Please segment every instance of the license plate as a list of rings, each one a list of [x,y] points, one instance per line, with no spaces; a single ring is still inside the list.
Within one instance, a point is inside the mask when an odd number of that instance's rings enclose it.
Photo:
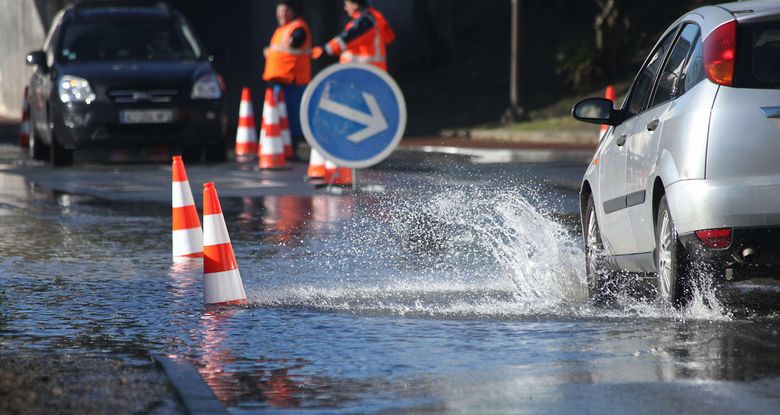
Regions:
[[[173,122],[173,110],[127,110],[120,112],[120,123],[125,124],[154,124],[169,123]]]

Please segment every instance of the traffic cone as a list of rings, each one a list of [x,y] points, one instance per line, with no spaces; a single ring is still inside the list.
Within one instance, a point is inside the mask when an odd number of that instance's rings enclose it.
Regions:
[[[258,166],[262,169],[277,169],[285,167],[285,158],[282,138],[280,128],[280,119],[272,88],[267,88],[265,95],[262,124],[258,154]]]
[[[218,196],[213,182],[204,183],[203,198],[204,250],[204,303],[215,305],[224,305],[247,304],[247,299],[226,226]]]
[[[29,113],[28,91],[28,87],[26,85],[24,91],[23,103],[22,118],[20,126],[19,145],[25,148],[29,146],[29,134],[30,130]]]
[[[256,135],[255,122],[249,87],[244,87],[242,91],[239,112],[239,118],[238,127],[236,135],[235,153],[237,157],[242,157],[257,154],[258,146]]]
[[[289,127],[289,123],[285,98],[283,90],[279,88],[279,94],[277,106],[280,118],[280,128],[284,149],[285,158],[289,160],[294,158],[295,152],[293,147],[291,135]]]
[[[203,238],[201,226],[183,161],[180,155],[173,156],[172,169],[172,252],[174,257],[203,257]]]
[[[325,177],[325,159],[319,151],[312,147],[310,154],[310,158],[309,165],[307,171],[307,180],[321,179]]]
[[[614,88],[611,84],[606,87],[605,94],[605,98],[611,100],[614,104],[615,99],[615,95]],[[603,138],[605,134],[609,128],[609,125],[603,124],[602,124],[600,128],[599,139]]]
[[[332,162],[326,159],[325,166],[325,174],[324,179],[326,184],[340,186],[348,186],[352,185],[352,172],[351,168],[337,166]]]

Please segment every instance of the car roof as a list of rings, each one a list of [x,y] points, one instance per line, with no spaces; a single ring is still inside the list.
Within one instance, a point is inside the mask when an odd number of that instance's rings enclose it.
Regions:
[[[728,3],[718,4],[717,7],[720,7],[728,11],[733,14],[760,13],[771,11],[780,12],[780,3],[776,0],[753,0],[751,1],[734,2]]]
[[[81,3],[68,9],[66,13],[66,18],[96,18],[115,17],[119,16],[123,17],[142,18],[164,18],[171,17],[172,11],[166,4],[157,4],[141,3],[135,4],[131,2],[87,2]]]
[[[776,0],[753,0],[755,1],[735,2],[722,4],[715,6],[727,11],[741,23],[757,23],[777,21],[780,20],[780,3]]]

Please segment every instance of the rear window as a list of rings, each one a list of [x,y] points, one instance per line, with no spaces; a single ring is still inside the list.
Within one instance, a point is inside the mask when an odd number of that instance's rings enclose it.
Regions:
[[[770,23],[739,25],[738,33],[737,68],[735,86],[749,88],[780,88],[780,21]]]
[[[192,60],[200,58],[201,52],[190,29],[182,20],[175,18],[156,18],[120,17],[108,19],[104,18],[84,18],[68,21],[63,30],[58,56],[60,62],[120,61],[177,60]]]

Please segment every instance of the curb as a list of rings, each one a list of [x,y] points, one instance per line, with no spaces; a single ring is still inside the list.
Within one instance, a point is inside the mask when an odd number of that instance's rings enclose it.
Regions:
[[[539,148],[516,149],[510,148],[481,148],[437,145],[433,146],[420,145],[404,147],[400,150],[464,156],[472,157],[475,163],[482,164],[505,163],[534,163],[556,161],[583,162],[588,163],[593,156],[593,150],[589,148],[582,149],[578,148],[569,149]]]
[[[150,353],[153,360],[162,367],[164,371],[176,390],[188,413],[192,415],[221,414],[228,414],[225,408],[205,382],[193,365],[181,359],[173,359],[166,356],[154,353]]]
[[[598,143],[598,131],[568,130],[555,130],[519,131],[508,129],[498,129],[482,129],[448,130],[442,131],[442,136],[453,138],[464,138],[476,141],[489,140],[516,144],[537,145],[558,145],[591,146],[595,147]]]

